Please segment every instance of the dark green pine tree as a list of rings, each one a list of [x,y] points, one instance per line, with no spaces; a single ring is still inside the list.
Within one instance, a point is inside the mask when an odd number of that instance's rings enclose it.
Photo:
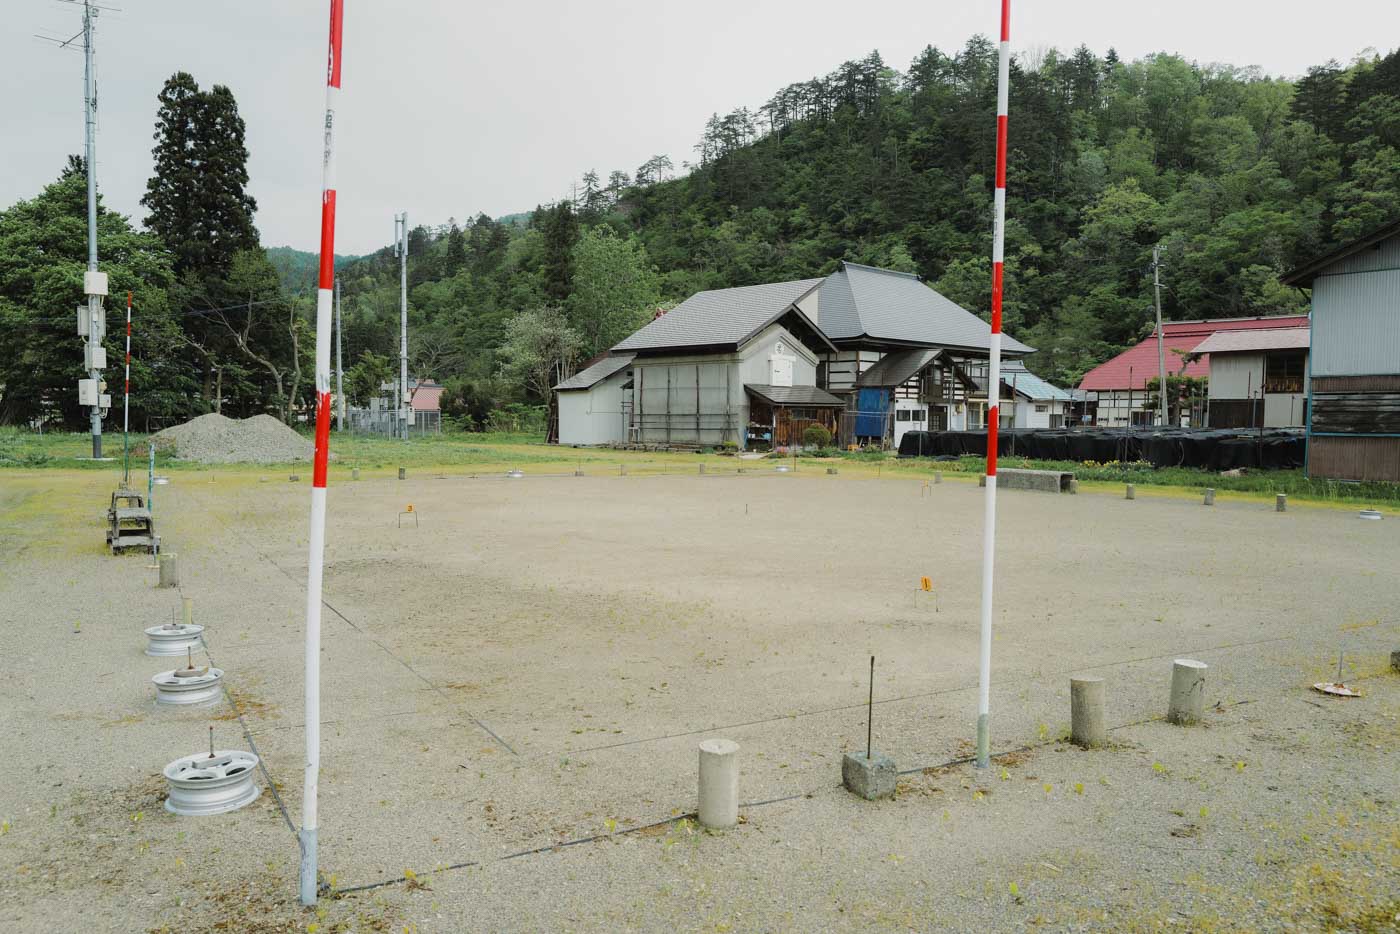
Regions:
[[[154,148],[155,169],[141,203],[150,210],[145,224],[171,248],[176,273],[221,277],[229,270],[235,252],[258,247],[258,236],[252,220],[257,203],[245,190],[248,181],[245,125],[231,91],[221,84],[203,92],[190,74],[179,71],[166,82],[159,95]]]
[[[579,224],[570,201],[566,200],[548,209],[536,209],[536,222],[543,234],[544,257],[543,261],[544,287],[547,294],[551,299],[562,302],[572,293],[573,248],[579,237]]]
[[[465,236],[454,220],[450,227],[445,248],[444,265],[444,274],[449,277],[455,275],[464,269],[467,263],[466,242]]]

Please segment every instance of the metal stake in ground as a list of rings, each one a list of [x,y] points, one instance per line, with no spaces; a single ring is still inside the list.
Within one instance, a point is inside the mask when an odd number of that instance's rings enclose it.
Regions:
[[[873,727],[873,678],[875,662],[875,658],[872,654],[870,661],[870,679],[868,705],[867,730],[867,761],[871,758],[872,749]]]
[[[986,481],[984,520],[976,767],[990,767],[989,713],[996,508],[996,467],[998,438],[1005,211],[1010,49],[1010,0],[1002,0],[998,74],[996,168],[994,203],[993,260],[989,354]]]
[[[326,110],[323,125],[323,169],[320,253],[317,300],[315,358],[316,412],[315,446],[311,497],[306,624],[305,673],[305,733],[306,755],[300,847],[300,903],[314,906],[318,895],[317,860],[320,699],[319,688],[320,635],[325,527],[326,493],[331,404],[329,375],[336,196],[334,169],[334,133],[336,100],[341,82],[341,48],[344,0],[330,0],[326,95]]]

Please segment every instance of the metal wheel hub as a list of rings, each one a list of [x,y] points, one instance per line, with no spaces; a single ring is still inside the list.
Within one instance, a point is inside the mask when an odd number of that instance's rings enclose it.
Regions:
[[[186,756],[168,764],[163,771],[170,792],[164,808],[173,813],[186,816],[214,815],[239,809],[257,799],[262,790],[254,780],[259,760],[255,754],[237,750],[220,750],[211,757],[207,752]]]
[[[183,705],[206,704],[217,700],[221,692],[223,671],[216,667],[178,669],[159,673],[150,679],[156,688],[156,700],[158,704]]]
[[[168,623],[160,626],[149,627],[144,630],[148,640],[145,655],[157,657],[183,655],[189,650],[200,648],[203,626],[198,624]]]

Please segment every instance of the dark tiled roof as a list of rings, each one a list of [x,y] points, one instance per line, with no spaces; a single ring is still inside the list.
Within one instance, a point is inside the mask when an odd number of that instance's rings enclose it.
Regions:
[[[588,389],[605,379],[630,365],[634,358],[631,353],[605,357],[572,376],[554,387],[557,391],[580,390]]]
[[[988,351],[990,344],[990,326],[980,318],[935,291],[914,275],[844,262],[837,271],[823,281],[819,293],[819,324],[828,337],[835,341],[868,337],[873,339],[962,349]],[[1031,353],[1034,349],[1004,334],[1001,348],[1009,354]]]
[[[786,387],[763,384],[745,384],[745,389],[773,404],[784,405],[827,406],[845,406],[844,399],[813,386],[798,386]]]
[[[648,324],[613,347],[613,352],[659,350],[676,348],[738,345],[781,316],[797,301],[821,283],[821,278],[700,292]]]

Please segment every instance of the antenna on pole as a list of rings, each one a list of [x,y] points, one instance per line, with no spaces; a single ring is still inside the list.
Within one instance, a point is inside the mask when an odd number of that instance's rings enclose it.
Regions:
[[[1010,47],[1010,0],[1002,0],[998,78],[995,207],[993,242],[993,271],[989,349],[987,444],[982,581],[976,767],[985,769],[990,764],[989,713],[996,508],[996,470],[998,437],[1004,243]]]

